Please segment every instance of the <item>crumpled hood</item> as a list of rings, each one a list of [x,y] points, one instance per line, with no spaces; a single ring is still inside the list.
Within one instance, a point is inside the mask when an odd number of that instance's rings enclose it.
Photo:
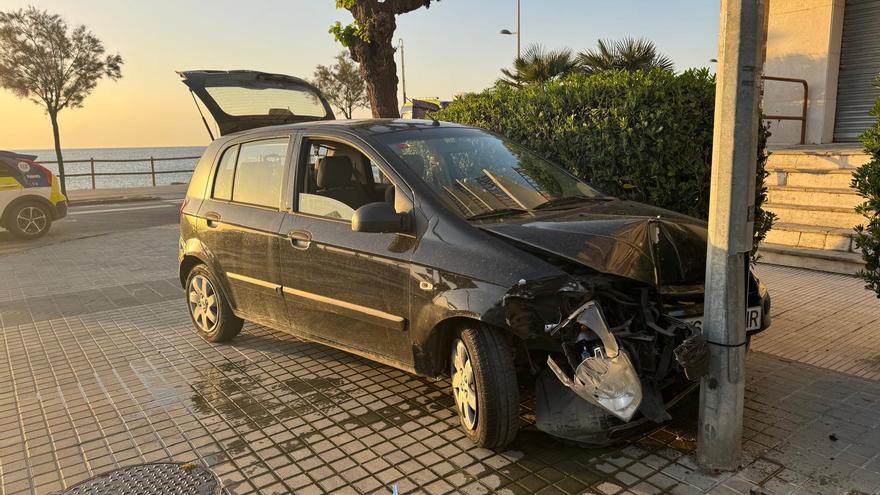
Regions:
[[[659,286],[704,284],[707,234],[706,224],[699,220],[669,211],[634,202],[614,200],[594,203],[573,210],[559,211],[536,211],[534,217],[508,218],[501,222],[478,224],[480,228],[500,236],[581,264],[595,270],[655,285],[659,275]]]

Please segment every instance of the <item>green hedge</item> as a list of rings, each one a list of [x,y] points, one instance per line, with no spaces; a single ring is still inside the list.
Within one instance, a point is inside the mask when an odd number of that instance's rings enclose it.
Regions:
[[[860,167],[855,171],[852,186],[865,201],[856,207],[856,211],[866,217],[867,224],[856,226],[855,246],[861,250],[865,268],[857,274],[867,283],[865,287],[877,293],[877,297],[880,298],[880,99],[879,97],[870,113],[878,119],[877,123],[866,131],[860,137],[867,153],[872,156],[872,161]],[[876,86],[880,87],[880,75],[873,81]]]
[[[480,93],[464,95],[436,114],[435,118],[486,128],[520,142],[569,168],[574,173],[608,194],[655,205],[704,219],[708,216],[712,146],[715,80],[705,68],[676,74],[661,70],[647,72],[607,71],[592,75],[572,75],[562,79],[520,89],[501,84]],[[766,189],[760,186],[757,192],[756,241],[763,238],[772,223],[773,216],[759,208],[766,195]],[[766,131],[762,128],[758,168],[759,185],[763,185]]]

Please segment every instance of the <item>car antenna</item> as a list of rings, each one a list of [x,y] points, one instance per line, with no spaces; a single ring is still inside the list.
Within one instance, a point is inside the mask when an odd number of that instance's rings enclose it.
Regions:
[[[428,113],[427,116],[429,118],[432,120],[432,126],[438,127],[440,124],[439,120],[436,119],[432,114],[433,113]]]
[[[191,95],[199,113],[207,131],[212,141],[215,139],[209,125],[206,120],[195,96],[194,91],[190,90]]]

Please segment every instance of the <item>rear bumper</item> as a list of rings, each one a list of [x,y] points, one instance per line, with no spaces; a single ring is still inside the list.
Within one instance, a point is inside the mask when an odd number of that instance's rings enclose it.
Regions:
[[[52,207],[53,219],[58,220],[63,218],[67,216],[68,212],[68,201],[59,201]]]

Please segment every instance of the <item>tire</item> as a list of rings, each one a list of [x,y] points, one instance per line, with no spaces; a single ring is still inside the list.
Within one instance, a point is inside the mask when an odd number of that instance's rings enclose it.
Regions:
[[[519,426],[519,393],[512,350],[498,330],[488,327],[467,327],[460,330],[452,341],[450,353],[450,365],[453,387],[453,396],[462,427],[466,434],[477,446],[499,451],[504,449],[516,436]],[[466,371],[470,362],[470,372]]]
[[[16,237],[23,239],[34,239],[44,236],[49,230],[52,223],[52,215],[48,207],[38,202],[32,201],[28,201],[13,206],[7,217],[7,223],[6,228]]]
[[[193,267],[187,277],[185,298],[189,315],[198,334],[208,342],[217,343],[230,341],[240,333],[244,321],[235,315],[223,293],[216,289],[220,286],[204,264],[200,264]]]

